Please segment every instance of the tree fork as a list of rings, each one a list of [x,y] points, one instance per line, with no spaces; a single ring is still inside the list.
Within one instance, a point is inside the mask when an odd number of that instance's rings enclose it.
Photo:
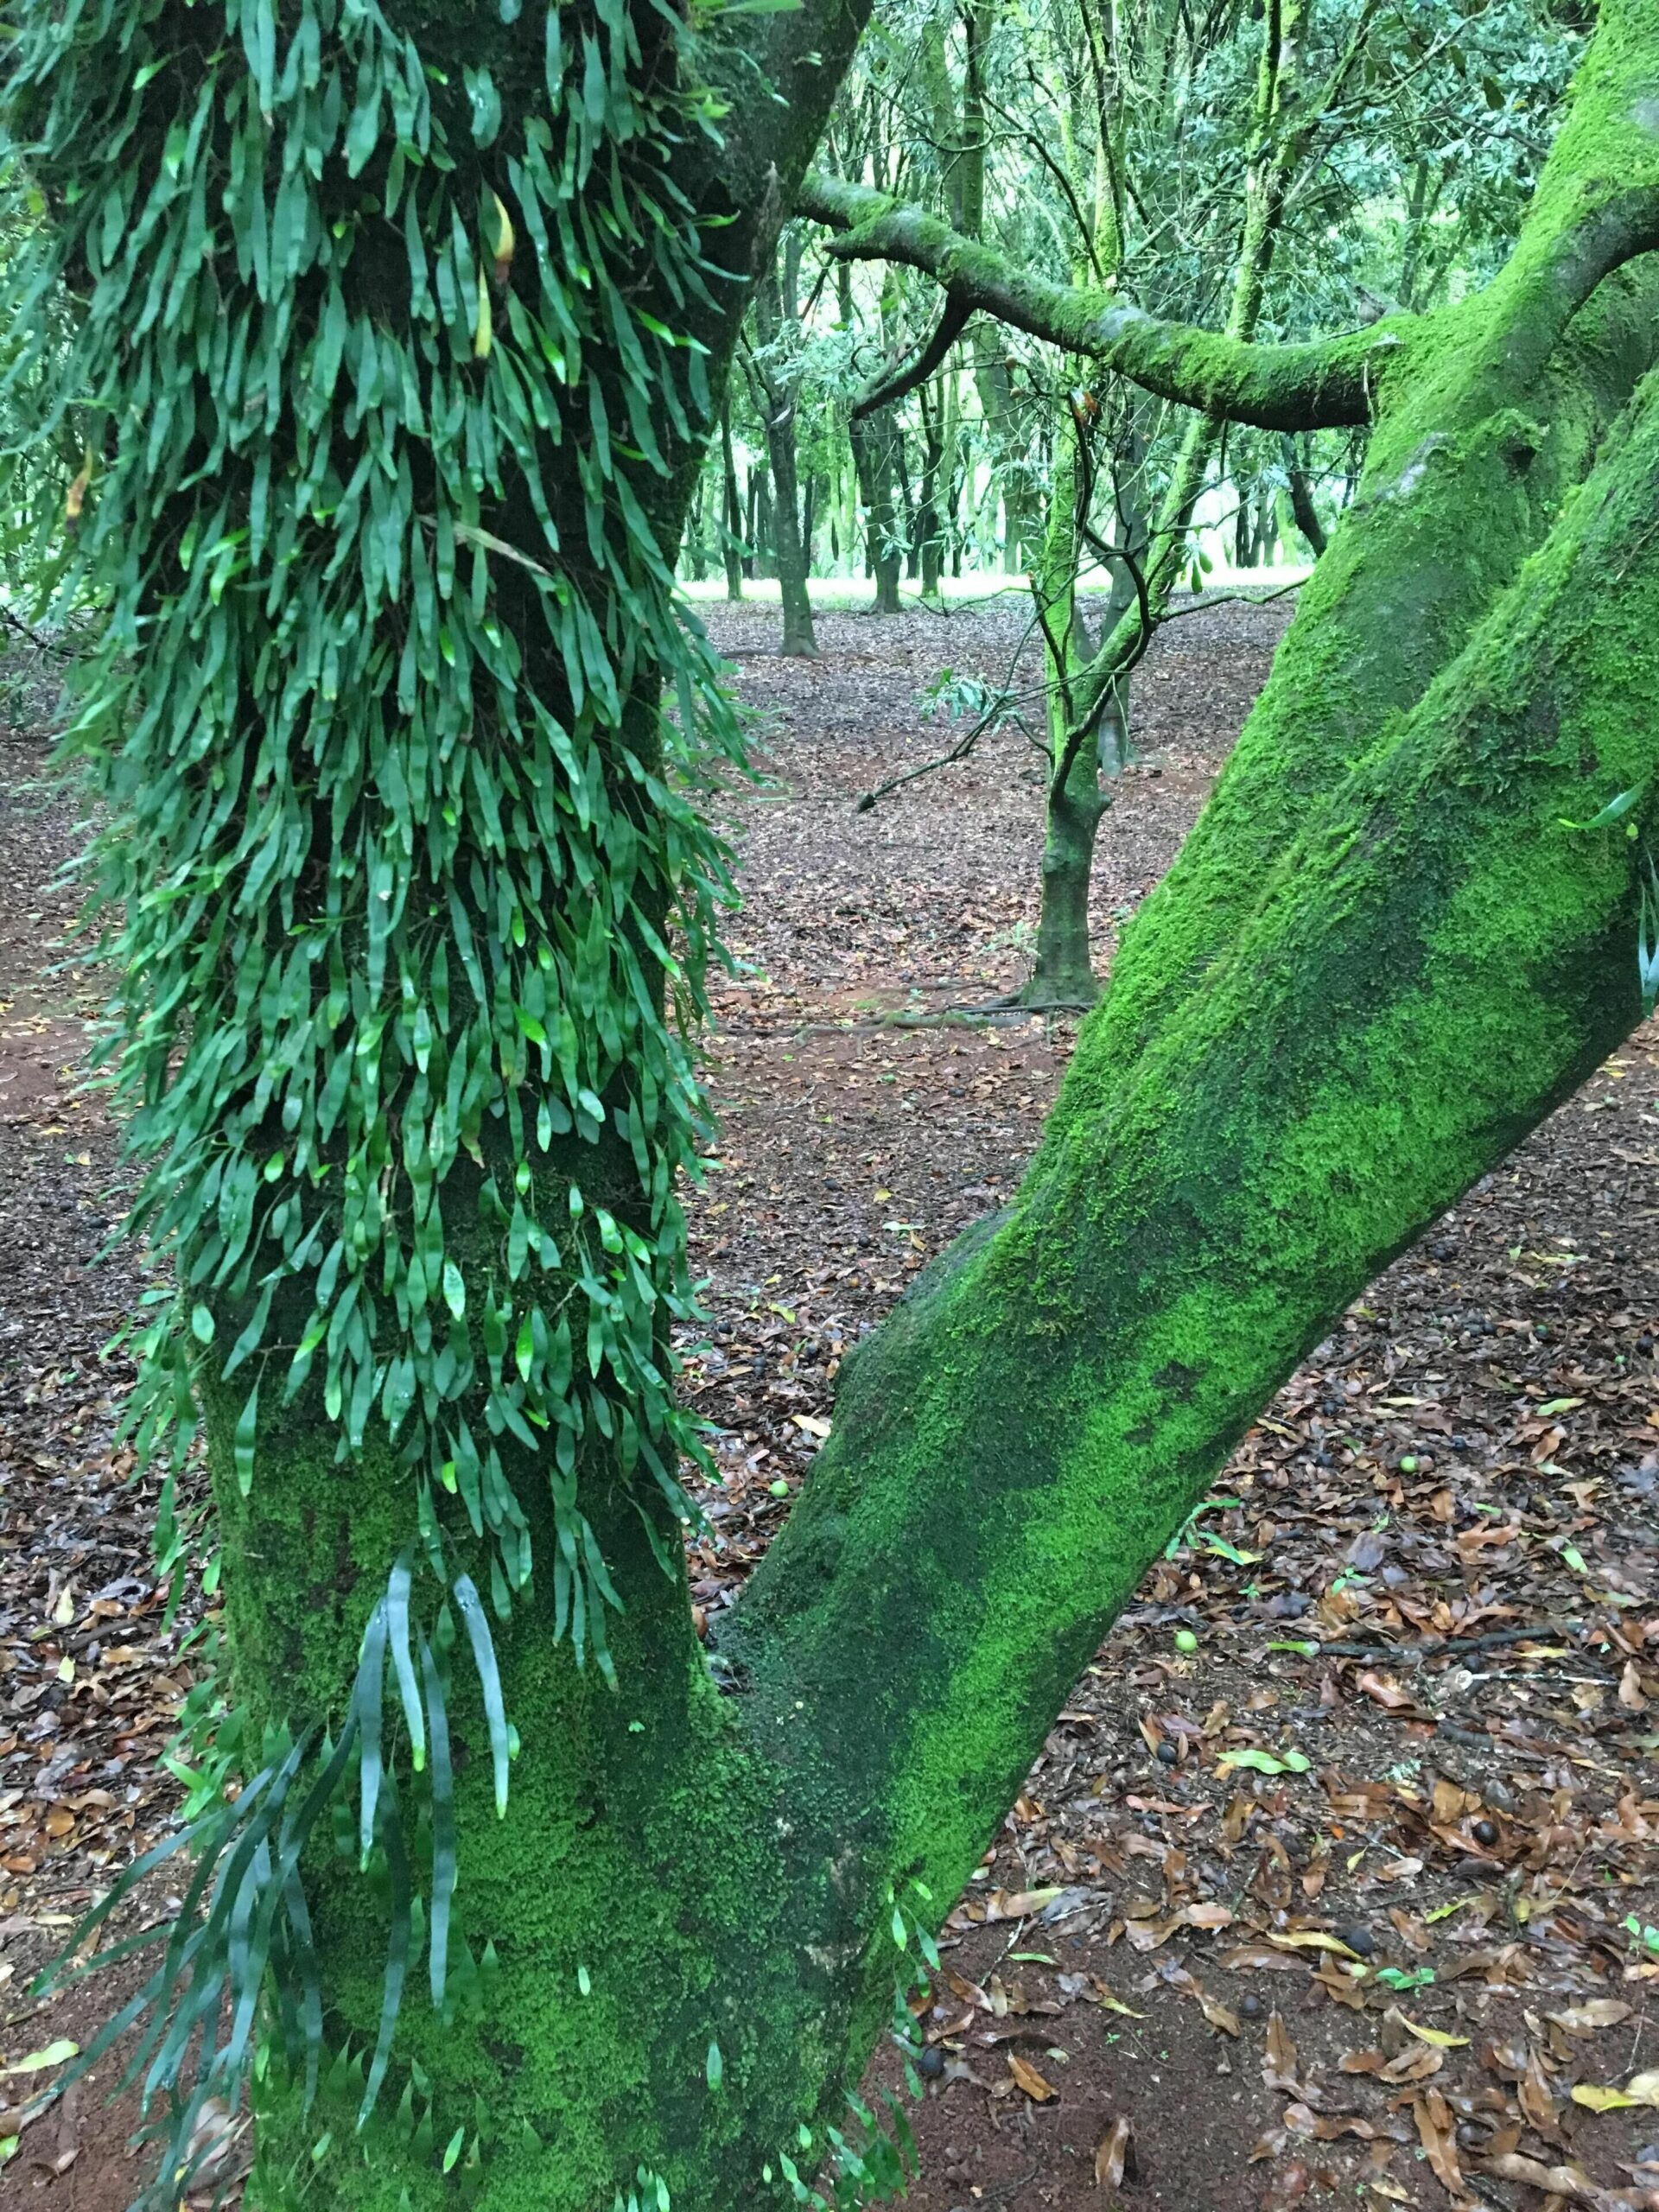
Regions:
[[[1127,1596],[1266,1399],[1366,1281],[1572,1090],[1639,1016],[1632,961],[1637,848],[1624,834],[1564,830],[1659,769],[1649,704],[1659,671],[1658,380],[1651,379],[1546,543],[1389,742],[1329,791],[1262,883],[1252,912],[1124,1072],[1103,1011],[1086,1026],[1044,1146],[1010,1211],[968,1233],[847,1364],[831,1437],[793,1514],[719,1634],[724,1696],[704,1681],[684,1630],[685,1594],[634,1581],[651,1619],[628,1652],[677,1682],[650,1745],[629,1738],[630,1698],[596,1702],[587,1783],[560,1766],[546,1802],[569,1912],[543,1903],[522,1928],[531,1861],[494,1860],[478,1781],[476,1928],[493,1933],[512,2006],[537,2032],[509,2066],[486,2029],[470,2062],[505,2112],[537,2130],[485,2168],[482,2207],[599,2206],[568,2180],[651,2162],[709,2212],[768,2202],[763,2172],[785,2105],[821,2134],[841,2081],[869,2049],[891,1983],[884,1930],[897,1892],[945,1909],[977,1859],[1077,1674]],[[708,1822],[735,1853],[746,1929],[781,1912],[790,1942],[752,1952],[706,1894]],[[643,1998],[631,1972],[666,1926],[615,1909],[616,1885],[646,1874],[678,1935]],[[379,2149],[344,2203],[432,2202],[425,2175]],[[529,1650],[568,1731],[577,1680],[565,1654]],[[609,2003],[613,1967],[628,1998],[619,2014],[578,1996],[548,2015],[584,1964]],[[611,1966],[585,1959],[595,1928],[616,1924]],[[704,2029],[721,2053],[719,2088],[709,2086]]]

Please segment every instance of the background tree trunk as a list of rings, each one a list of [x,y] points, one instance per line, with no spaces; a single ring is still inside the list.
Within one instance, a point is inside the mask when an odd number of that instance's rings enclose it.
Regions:
[[[1320,521],[1315,503],[1312,480],[1306,471],[1298,441],[1290,434],[1286,434],[1281,445],[1292,512],[1298,528],[1316,560],[1325,551],[1326,534]]]
[[[873,611],[880,615],[900,612],[899,585],[905,554],[893,501],[894,430],[891,409],[882,409],[849,425],[853,453],[865,514],[867,574],[873,577],[876,588]]]
[[[722,518],[721,545],[728,600],[734,602],[741,601],[743,580],[743,513],[736,475],[730,423],[729,394],[722,405],[721,418]]]
[[[794,326],[793,301],[783,299],[775,258],[755,288],[755,322],[758,348],[753,362],[756,405],[763,418],[773,490],[769,515],[783,613],[782,653],[790,657],[816,657],[817,648],[808,586],[810,569],[810,524],[803,538],[796,434],[797,390],[793,365],[781,355],[787,328]]]

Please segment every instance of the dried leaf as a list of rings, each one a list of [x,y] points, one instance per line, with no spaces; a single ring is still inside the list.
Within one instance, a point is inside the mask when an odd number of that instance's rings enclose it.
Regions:
[[[1042,2103],[1053,2100],[1058,2093],[1034,2067],[1017,2054],[1008,2053],[1007,2064],[1014,2082],[1033,2101]]]
[[[1207,1931],[1217,1930],[1232,1924],[1235,1916],[1230,1909],[1217,1903],[1205,1901],[1183,1908],[1175,1916],[1176,1925],[1185,1925]]]
[[[1119,2116],[1101,2136],[1096,2149],[1094,2161],[1094,2175],[1096,2184],[1103,2188],[1116,2190],[1122,2184],[1132,2142],[1132,2124],[1128,2116]]]
[[[1517,2097],[1523,2113],[1535,2128],[1553,2132],[1556,2123],[1556,2104],[1554,2091],[1535,2053],[1529,2050],[1527,2066],[1517,2088]]]
[[[1414,1701],[1409,1694],[1391,1676],[1368,1669],[1361,1671],[1357,1677],[1358,1688],[1368,1696],[1388,1711],[1402,1711],[1413,1708]]]
[[[1381,2050],[1371,2049],[1344,2053],[1338,2061],[1338,2071],[1356,2075],[1380,2075],[1391,2062]]]
[[[1202,1986],[1195,1984],[1195,1993],[1206,2023],[1231,2037],[1237,2037],[1241,2031],[1241,2022],[1238,2015],[1218,1999]]]
[[[1546,2014],[1545,2018],[1570,2034],[1583,2035],[1619,2024],[1631,2016],[1633,2008],[1621,2000],[1599,1998],[1576,2006]]]
[[[1219,1964],[1227,1971],[1259,1970],[1296,1972],[1302,1962],[1295,1957],[1271,1948],[1262,1943],[1251,1943],[1240,1946],[1224,1954],[1220,1960]]]
[[[1356,2012],[1363,2012],[1365,2004],[1361,1985],[1341,1971],[1334,1960],[1327,1958],[1321,1961],[1319,1967],[1313,1978],[1332,1999]]]
[[[1393,2083],[1415,2083],[1432,2077],[1442,2069],[1446,2062],[1444,2053],[1424,2046],[1414,2044],[1387,2063],[1382,2070],[1383,2078]]]
[[[1281,2013],[1275,2009],[1270,2015],[1262,2060],[1262,2080],[1268,2088],[1300,2094],[1297,2079],[1298,2053]]]
[[[1569,2197],[1593,2203],[1602,2201],[1604,2196],[1579,2169],[1563,2164],[1547,2166],[1541,2162],[1512,2151],[1486,2158],[1484,2170],[1500,2178],[1522,2183],[1552,2196]]]
[[[1059,1886],[1011,1893],[999,1888],[985,1902],[984,1922],[988,1923],[1022,1918],[1033,1915],[1064,1893]]]
[[[1324,1951],[1350,1960],[1356,1960],[1358,1955],[1333,1935],[1319,1931],[1295,1931],[1288,1933],[1269,1933],[1266,1938],[1267,1942],[1276,1948],[1298,1950],[1307,1949]]]
[[[1421,2142],[1433,2171],[1449,2193],[1460,2199],[1465,2192],[1457,2151],[1452,2116],[1444,2097],[1435,2089],[1413,2101],[1412,2109]]]

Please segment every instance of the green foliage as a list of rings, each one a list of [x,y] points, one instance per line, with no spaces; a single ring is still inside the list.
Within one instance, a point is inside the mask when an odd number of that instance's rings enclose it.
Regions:
[[[460,1642],[448,1602],[439,1610],[433,1645],[419,1632],[420,1684],[416,1687],[408,1608],[411,1563],[404,1556],[371,1616],[343,1727],[336,1742],[315,1726],[296,1739],[286,1725],[268,1726],[250,1759],[246,1715],[238,1708],[213,1727],[194,1815],[126,1869],[76,1930],[76,1950],[132,1897],[155,1869],[182,1851],[194,1868],[178,1916],[101,1951],[72,1970],[77,1979],[164,1944],[161,1962],[54,2085],[54,2095],[93,2069],[128,2031],[138,2032],[120,2080],[123,2091],[142,2082],[144,2113],[163,2098],[166,2115],[146,2128],[166,2143],[159,2200],[169,2206],[213,2158],[218,2132],[203,2125],[210,2098],[234,2110],[257,2049],[268,1970],[276,1993],[275,2027],[284,2060],[302,2079],[302,2105],[308,2112],[316,2096],[323,2054],[324,2002],[320,1959],[301,1867],[356,1770],[359,1817],[334,1820],[337,1848],[359,1860],[386,1898],[390,1934],[378,2034],[361,2088],[358,2126],[370,2119],[385,2081],[407,1974],[426,1941],[433,2007],[452,2014],[474,1973],[448,1986],[449,1920],[457,1872],[448,1714],[449,1656]],[[394,1770],[383,1751],[383,1706],[390,1663],[418,1772],[429,1746],[430,1907],[415,1891]],[[501,1701],[493,1650],[471,1580],[457,1574],[450,1594],[468,1624],[492,1728]],[[505,1744],[496,1757],[497,1803],[505,1808]],[[234,1770],[251,1763],[258,1770],[232,1791],[223,1787]],[[48,1988],[69,1978],[63,1961],[44,1979]]]
[[[180,1298],[145,1337],[137,1432],[144,1456],[190,1443],[197,1362],[248,1386],[238,1473],[257,1479],[258,1426],[312,1384],[347,1457],[376,1419],[397,1440],[435,1558],[448,1492],[494,1545],[499,1604],[531,1572],[524,1522],[508,1470],[513,1444],[552,1469],[570,1631],[604,1656],[601,1609],[614,1599],[575,1491],[578,1450],[592,1438],[672,1493],[683,1433],[661,1361],[661,1321],[686,1302],[683,1231],[671,1184],[703,1123],[685,1046],[659,1007],[664,973],[695,1011],[722,871],[717,847],[675,788],[676,758],[707,728],[731,741],[710,658],[682,626],[646,509],[664,410],[689,435],[680,385],[705,403],[697,360],[640,302],[640,278],[680,302],[702,292],[697,233],[662,168],[662,140],[684,102],[639,95],[639,35],[617,7],[547,16],[545,101],[507,137],[490,72],[467,70],[471,145],[431,96],[422,53],[373,7],[307,0],[279,41],[270,0],[232,0],[214,51],[173,51],[168,8],[104,0],[29,19],[10,86],[10,123],[58,219],[11,267],[12,398],[32,358],[26,318],[67,277],[82,296],[64,393],[89,392],[97,462],[64,594],[107,593],[109,623],[71,735],[111,809],[95,859],[110,954],[124,972],[115,1079],[148,1173],[129,1225],[176,1259]],[[569,515],[543,472],[557,439],[579,446],[580,505]],[[681,724],[657,711],[657,669],[677,676]],[[483,526],[510,505],[534,557]],[[573,1131],[594,1172],[569,1173]]]
[[[658,526],[675,453],[702,434],[710,397],[691,321],[710,302],[699,228],[667,168],[672,148],[710,120],[677,13],[607,1],[404,29],[372,0],[71,1],[26,9],[5,93],[9,142],[44,213],[8,264],[0,362],[5,404],[48,441],[77,402],[86,459],[67,550],[54,505],[36,550],[61,567],[58,603],[104,613],[67,742],[105,802],[92,886],[119,988],[107,1059],[144,1179],[126,1227],[171,1265],[177,1290],[138,1332],[141,1376],[130,1414],[141,1462],[165,1462],[162,1555],[178,1557],[174,1480],[198,1430],[197,1382],[240,1395],[230,1476],[246,1496],[279,1423],[322,1421],[343,1464],[388,1436],[407,1487],[406,1554],[374,1611],[349,1715],[331,1743],[323,1713],[273,1728],[258,1774],[179,1836],[200,1853],[190,1901],[144,1993],[160,2050],[146,2091],[175,2099],[199,2030],[198,2091],[234,2094],[246,2069],[256,1992],[274,1966],[315,2069],[319,2012],[296,1866],[325,1802],[358,1773],[361,1857],[386,1869],[392,1944],[365,2113],[384,2077],[416,1910],[381,1704],[387,1661],[433,1828],[430,1985],[442,2002],[446,1914],[456,1871],[440,1660],[412,1616],[414,1556],[448,1586],[482,1685],[500,1810],[511,1741],[484,1611],[456,1551],[479,1548],[502,1617],[537,1571],[553,1579],[558,1633],[611,1672],[604,1613],[620,1602],[585,1509],[586,1480],[658,1487],[684,1513],[676,1467],[696,1436],[673,1403],[667,1325],[691,1309],[676,1181],[706,1127],[685,1034],[698,1016],[725,861],[686,794],[698,749],[739,750],[712,657],[680,613]],[[526,1484],[551,1488],[554,1555],[532,1560]],[[210,1990],[232,1997],[232,2039],[213,2044]]]

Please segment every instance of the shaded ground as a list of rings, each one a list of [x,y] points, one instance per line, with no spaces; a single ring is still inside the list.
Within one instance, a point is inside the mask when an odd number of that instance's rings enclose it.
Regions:
[[[1302,2201],[1392,2204],[1641,2203],[1659,2183],[1657,2111],[1594,2112],[1571,2094],[1659,2069],[1647,1998],[1659,1971],[1657,1700],[1659,1400],[1654,1342],[1659,1065],[1645,1035],[1367,1294],[1249,1435],[1204,1511],[1086,1673],[951,1927],[924,2063],[919,2206],[1284,2208]],[[728,934],[743,968],[721,988],[711,1069],[722,1135],[693,1221],[712,1325],[689,1378],[728,1478],[693,1557],[694,1597],[706,1611],[727,1603],[810,1466],[842,1351],[944,1243],[1010,1192],[1059,1078],[1073,1028],[1027,1019],[968,1027],[934,1017],[1018,982],[1033,920],[1041,789],[1017,734],[855,817],[855,795],[950,741],[917,715],[916,695],[942,665],[998,677],[1025,620],[1014,599],[969,614],[820,618],[820,664],[777,659],[773,610],[709,610],[716,641],[735,657],[776,785],[732,801],[747,906]],[[67,807],[39,789],[39,741],[9,734],[0,763],[0,2065],[83,2030],[73,1998],[37,2012],[23,1992],[62,1923],[165,1816],[177,1793],[155,1762],[188,1669],[160,1627],[143,1502],[124,1489],[108,1440],[122,1374],[93,1357],[141,1287],[130,1274],[86,1268],[118,1205],[102,1116],[67,1096],[88,999],[84,977],[38,974],[70,902],[43,887],[74,836]],[[1168,862],[1265,671],[1282,609],[1203,610],[1170,628],[1138,680],[1139,766],[1103,829],[1094,907],[1098,955]],[[88,2102],[38,2122],[0,2181],[0,2202],[115,2212],[134,2186],[116,2131]],[[39,2077],[0,2078],[15,2112]]]

